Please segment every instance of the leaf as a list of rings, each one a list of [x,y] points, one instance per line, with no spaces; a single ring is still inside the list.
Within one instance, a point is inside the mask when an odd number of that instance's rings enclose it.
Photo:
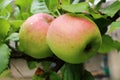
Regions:
[[[60,76],[55,72],[53,71],[51,71],[49,76],[50,80],[61,80]]]
[[[111,17],[113,17],[117,11],[118,12],[120,9],[120,1],[116,1],[109,6],[105,8],[100,10],[101,12]]]
[[[113,40],[110,36],[106,35],[103,35],[102,38],[102,44],[99,50],[97,51],[100,53],[107,53],[111,51],[117,49],[115,50],[120,50],[120,42]]]
[[[12,33],[11,35],[6,38],[6,40],[18,41],[19,39],[19,34],[17,33]]]
[[[113,46],[111,46],[113,42],[112,38],[111,37],[107,35],[103,35],[102,38],[102,44],[99,50],[97,51],[100,53],[105,53],[110,52],[113,48]]]
[[[63,0],[61,1],[62,5],[67,5],[71,3],[71,0]]]
[[[92,72],[90,72],[86,70],[85,69],[84,74],[83,80],[95,80],[94,76],[90,73]]]
[[[19,6],[20,10],[22,11],[20,12],[25,12],[30,11],[30,8],[33,0],[24,0],[26,1],[22,0],[16,0],[15,3],[15,5]]]
[[[18,6],[17,6],[13,8],[15,9],[14,10],[13,17],[15,17],[15,19],[21,19],[20,13],[21,15],[20,10]]]
[[[89,0],[89,2],[94,3],[95,0]]]
[[[10,70],[7,70],[3,71],[0,75],[0,79],[5,77],[9,77],[10,75]]]
[[[8,67],[9,59],[10,51],[7,45],[6,44],[2,44],[1,42],[0,47],[0,74]]]
[[[26,20],[27,18],[31,16],[31,14],[27,12],[23,12],[19,15],[21,15],[22,20]]]
[[[10,20],[9,22],[11,26],[12,30],[13,32],[14,30],[14,32],[19,30],[20,27],[23,22],[23,20]]]
[[[51,66],[52,62],[48,61],[42,61],[41,64],[44,70],[47,71],[51,69]]]
[[[7,7],[13,0],[1,0],[0,3],[0,11],[1,11]]]
[[[115,30],[120,29],[120,21],[115,21],[117,22],[112,22],[110,26],[109,31],[111,32]]]
[[[82,75],[84,75],[84,71],[83,64],[70,64],[66,63],[64,67],[63,74],[63,80],[82,80]]]
[[[34,75],[32,78],[32,80],[44,80],[46,79],[40,76]]]
[[[4,19],[0,19],[0,40],[4,38],[5,38],[5,37],[7,34],[10,28],[10,25],[7,20]]]
[[[34,61],[29,61],[27,62],[29,69],[33,69],[37,67],[38,63]]]
[[[119,52],[120,50],[120,42],[116,40],[114,40],[113,45],[112,45],[114,49],[118,50]]]
[[[53,0],[55,1],[51,0],[45,0],[46,5],[49,10],[54,12],[55,11],[56,11],[59,5],[59,0]]]
[[[10,4],[6,6],[0,13],[0,18],[2,18],[8,20],[8,17],[9,19],[12,12],[12,5]]]
[[[42,0],[33,0],[31,7],[30,13],[31,12],[32,14],[41,13],[50,13],[44,1]]]
[[[82,3],[68,5],[61,5],[62,9],[69,12],[75,13],[88,12],[89,12],[89,4],[86,2],[80,2]]]

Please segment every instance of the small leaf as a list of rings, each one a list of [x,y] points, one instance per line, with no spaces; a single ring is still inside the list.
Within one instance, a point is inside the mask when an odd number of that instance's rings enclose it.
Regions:
[[[14,11],[13,15],[15,18],[16,19],[21,19],[20,13],[21,15],[20,10],[18,6],[16,7],[14,7]]]
[[[47,7],[49,10],[54,12],[55,10],[56,12],[56,8],[57,9],[59,4],[59,0],[53,0],[55,1],[51,0],[45,0],[45,2],[47,6]]]
[[[49,76],[50,80],[61,80],[60,76],[55,72],[51,71]]]
[[[48,71],[49,70],[50,70],[52,62],[48,61],[42,61],[41,64],[44,70]]]
[[[66,63],[65,65],[62,73],[63,73],[63,80],[82,80],[82,75],[84,75],[84,71],[83,64],[70,64]]]
[[[90,72],[86,70],[85,69],[84,74],[83,80],[95,80],[94,76],[90,73],[92,72]]]
[[[44,1],[42,0],[33,0],[31,7],[30,13],[31,12],[32,14],[41,13],[50,13]]]
[[[13,31],[18,31],[20,27],[23,22],[23,20],[10,20],[9,22],[11,26]]]
[[[89,11],[89,4],[86,2],[80,2],[82,3],[68,5],[61,5],[62,9],[66,11],[74,13],[87,12]]]
[[[12,33],[11,35],[6,38],[6,40],[18,41],[19,40],[19,36],[18,35],[20,34],[16,33]]]
[[[5,37],[7,34],[10,28],[10,25],[7,20],[3,19],[0,19],[0,39],[6,38]]]
[[[29,61],[27,62],[29,69],[33,69],[37,67],[38,63],[34,61]]]
[[[27,18],[31,16],[31,14],[27,12],[23,12],[19,15],[21,15],[22,20],[26,20]]]
[[[12,12],[12,5],[10,4],[8,5],[1,11],[0,12],[0,18],[2,18],[8,20],[8,17],[9,19]]]
[[[2,44],[1,42],[0,47],[0,74],[8,67],[9,59],[10,51],[7,45],[6,44]]]
[[[110,36],[106,35],[103,35],[102,38],[102,44],[99,50],[97,51],[100,53],[107,53],[111,51],[116,49],[117,50],[119,51],[120,49],[120,42],[113,40]]]
[[[102,38],[102,44],[99,50],[97,51],[100,53],[105,53],[110,52],[113,48],[114,47],[110,45],[114,42],[113,41],[111,37],[107,35],[103,35]]]
[[[22,0],[16,0],[15,3],[15,5],[19,6],[19,7],[22,13],[23,12],[25,11],[26,12],[30,10],[30,7],[33,0],[24,0],[26,1]]]
[[[34,75],[32,78],[32,80],[44,80],[46,79],[40,76]]]
[[[13,0],[3,0],[1,1],[0,2],[0,11],[7,7]]]
[[[111,32],[115,30],[120,29],[120,21],[115,21],[117,22],[112,22],[110,26],[109,31]]]
[[[61,1],[62,5],[67,5],[71,3],[71,0],[63,0]]]
[[[5,77],[9,77],[10,75],[10,70],[7,70],[3,71],[0,75],[0,79]]]
[[[111,17],[113,17],[117,11],[118,12],[120,9],[120,1],[116,1],[109,6],[103,9],[101,9],[101,12]]]
[[[89,2],[94,3],[95,0],[89,0]]]

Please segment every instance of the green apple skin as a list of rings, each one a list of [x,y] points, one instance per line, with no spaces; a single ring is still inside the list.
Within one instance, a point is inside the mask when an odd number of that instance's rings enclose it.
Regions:
[[[100,32],[96,24],[92,21],[86,17],[81,15],[65,14],[64,14],[55,19],[51,24],[47,34],[47,42],[49,46],[55,55],[59,58],[66,62],[74,64],[82,63],[86,61],[95,55],[100,46],[102,41]]]
[[[52,16],[44,13],[37,13],[39,14],[35,14],[30,17],[22,24],[20,29],[19,34],[20,48],[22,48],[22,51],[26,54],[34,58],[44,58],[48,57],[52,55],[52,52],[49,48],[46,41],[46,37],[48,29],[50,24],[54,19]]]

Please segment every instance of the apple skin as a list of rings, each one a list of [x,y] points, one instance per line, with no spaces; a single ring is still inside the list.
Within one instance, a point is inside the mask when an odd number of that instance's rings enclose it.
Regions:
[[[81,15],[65,14],[64,14],[55,19],[51,24],[48,31],[47,36],[47,42],[49,46],[55,55],[62,60],[69,63],[75,64],[82,63],[86,61],[95,55],[100,46],[102,41],[100,32],[96,24],[92,21],[86,17]]]
[[[48,57],[52,55],[52,52],[49,48],[46,41],[46,37],[48,29],[50,24],[54,19],[52,16],[44,13],[37,13],[39,14],[35,14],[28,18],[22,25],[20,29],[19,34],[20,48],[22,48],[21,50],[26,54],[34,58],[44,58]]]

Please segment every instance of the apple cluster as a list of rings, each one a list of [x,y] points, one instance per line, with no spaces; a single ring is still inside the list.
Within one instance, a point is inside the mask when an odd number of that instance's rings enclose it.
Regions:
[[[39,14],[35,14],[28,18],[21,26],[19,34],[20,47],[22,48],[21,50],[26,54],[34,58],[38,58],[37,59],[49,57],[55,55],[60,59],[66,62],[74,64],[82,63],[86,61],[92,57],[96,54],[101,44],[102,40],[100,32],[97,26],[93,21],[86,17],[82,15],[79,15],[67,13],[59,16],[56,18],[55,18],[48,14],[42,13],[37,13]]]

